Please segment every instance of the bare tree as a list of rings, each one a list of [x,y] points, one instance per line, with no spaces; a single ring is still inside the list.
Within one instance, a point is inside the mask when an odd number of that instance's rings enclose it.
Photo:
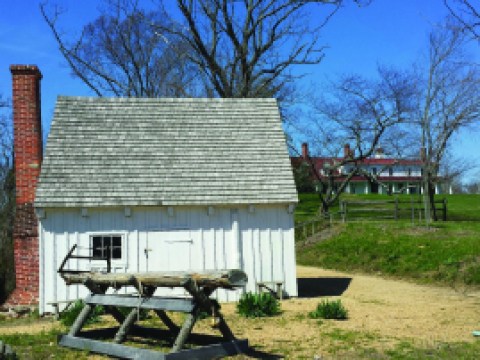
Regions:
[[[345,1],[338,0],[299,1],[295,0],[245,0],[241,1],[223,0],[177,0],[176,4],[183,17],[180,27],[162,28],[162,31],[170,31],[188,43],[191,50],[188,54],[189,58],[197,67],[207,81],[208,94],[221,97],[264,97],[275,96],[283,86],[294,79],[290,70],[295,65],[318,64],[324,56],[324,46],[319,44],[320,30]],[[356,0],[357,4],[369,1]]]
[[[478,165],[470,158],[463,158],[454,155],[448,146],[439,166],[439,171],[440,185],[442,188],[442,192],[447,193],[451,191],[454,193],[461,191],[462,184],[461,179],[468,173],[475,169],[478,169]]]
[[[0,212],[7,202],[8,195],[5,188],[6,181],[13,166],[13,140],[12,125],[9,114],[7,112],[9,108],[9,103],[0,96]]]
[[[148,97],[169,96],[182,97],[193,93],[195,85],[195,76],[186,58],[187,44],[165,32],[160,32],[159,28],[172,28],[176,25],[167,20],[166,14],[160,11],[146,11],[139,8],[136,0],[112,0],[102,2],[106,6],[97,19],[84,26],[80,36],[76,38],[67,35],[59,29],[58,21],[63,13],[58,6],[49,9],[45,3],[40,5],[40,9],[58,44],[61,52],[71,69],[74,76],[78,77],[99,96],[107,95]]]
[[[13,260],[13,240],[12,236],[13,232],[14,206],[15,202],[14,198],[15,190],[13,168],[13,143],[11,118],[8,112],[9,108],[9,103],[0,96],[0,302],[1,304],[7,295],[14,287]]]
[[[434,203],[435,185],[439,180],[439,169],[450,143],[451,138],[459,129],[479,122],[480,108],[480,74],[478,65],[471,63],[464,50],[466,42],[465,34],[457,27],[448,25],[431,33],[429,39],[429,51],[426,66],[418,66],[418,89],[417,120],[416,125],[421,135],[421,146],[423,154],[423,175],[426,216],[427,221],[432,218],[437,219]]]
[[[480,40],[480,3],[476,0],[471,1],[469,0],[442,0],[452,16],[458,21],[462,28],[468,31],[472,34],[475,39]]]
[[[480,180],[473,180],[465,184],[465,192],[469,194],[480,194]]]
[[[386,143],[385,138],[395,131],[398,137],[402,125],[410,121],[414,109],[412,101],[415,90],[407,74],[389,69],[379,69],[379,81],[369,81],[359,76],[351,76],[343,78],[339,83],[335,84],[327,99],[323,99],[316,104],[313,116],[303,128],[303,133],[317,145],[317,149],[321,149],[324,156],[330,153],[330,157],[326,158],[320,163],[313,158],[305,159],[310,165],[311,173],[320,185],[318,190],[322,211],[327,212],[331,205],[335,203],[340,195],[346,188],[354,176],[361,176],[372,182],[381,184],[377,176],[386,169],[379,169],[378,174],[373,174],[366,170],[362,164],[364,160],[372,155],[382,139],[382,146]],[[343,155],[338,156],[345,143],[352,144]]]

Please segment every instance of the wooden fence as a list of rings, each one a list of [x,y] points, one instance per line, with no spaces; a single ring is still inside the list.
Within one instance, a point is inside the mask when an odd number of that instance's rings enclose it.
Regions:
[[[391,200],[339,201],[339,212],[332,212],[325,216],[319,216],[305,222],[295,224],[295,241],[303,241],[332,225],[333,223],[364,220],[408,220],[421,222],[424,217],[424,204],[422,200],[416,199],[407,200],[395,198]],[[447,199],[435,200],[435,207],[439,220],[447,221]]]
[[[350,201],[340,201],[340,212],[343,222],[358,220],[374,220],[389,219],[393,220],[408,219],[421,221],[424,216],[424,204],[422,200],[400,200],[396,198],[391,200]],[[434,202],[437,215],[440,220],[447,221],[447,199],[442,199]]]
[[[323,217],[318,217],[302,223],[297,224],[295,227],[295,241],[302,241],[316,234],[330,225],[332,219],[327,219]]]

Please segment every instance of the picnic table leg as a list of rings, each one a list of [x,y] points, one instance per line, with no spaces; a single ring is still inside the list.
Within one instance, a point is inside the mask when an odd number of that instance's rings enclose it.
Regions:
[[[124,341],[132,325],[133,325],[139,314],[139,309],[134,307],[126,317],[116,334],[114,340],[115,343],[120,343]]]
[[[138,306],[137,308],[133,308],[125,318],[115,336],[114,341],[116,343],[120,343],[124,341],[126,337],[132,326],[138,318],[140,313],[140,309]],[[140,283],[137,289],[139,292],[142,291],[144,295],[148,297],[152,296],[155,291],[156,287],[142,287]],[[111,308],[120,313],[117,308],[113,307]]]
[[[78,334],[88,318],[88,317],[92,312],[95,306],[94,305],[86,304],[77,317],[69,332],[70,337],[71,336],[75,336]]]
[[[179,351],[182,349],[190,334],[195,324],[198,317],[199,312],[200,312],[199,308],[195,308],[192,313],[189,314],[183,324],[171,350],[172,353]]]
[[[219,321],[218,324],[218,328],[221,333],[226,340],[234,340],[236,339],[233,333],[225,321],[222,314],[219,312],[217,312],[216,317],[217,317]]]

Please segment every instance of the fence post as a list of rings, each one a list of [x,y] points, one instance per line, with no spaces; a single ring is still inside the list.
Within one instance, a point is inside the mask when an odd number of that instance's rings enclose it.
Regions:
[[[414,208],[414,204],[413,197],[411,197],[411,214],[412,226],[414,225],[415,215]]]
[[[347,220],[347,205],[346,201],[343,201],[342,204],[342,218],[344,224]]]
[[[397,220],[398,220],[398,197],[396,197],[395,200],[394,216],[394,219]]]
[[[443,221],[447,221],[447,200],[445,197],[443,200]]]

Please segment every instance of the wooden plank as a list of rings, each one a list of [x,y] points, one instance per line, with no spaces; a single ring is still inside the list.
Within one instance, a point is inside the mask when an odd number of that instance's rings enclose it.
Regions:
[[[186,350],[178,351],[180,352],[166,354],[165,357],[166,360],[195,360],[216,359],[227,356],[231,356],[239,354],[245,353],[249,350],[248,341],[249,340],[244,339],[240,340],[234,340],[217,344]]]
[[[124,359],[159,360],[166,359],[165,354],[160,352],[140,348],[130,347],[124,345],[83,338],[67,335],[63,335],[59,337],[58,344],[65,347],[73,348],[85,351],[90,351],[96,353],[109,355]]]
[[[150,350],[122,345],[120,344],[108,343],[96,340],[82,338],[65,335],[59,337],[59,345],[86,351],[113,356],[125,359],[152,360],[203,360],[214,359],[226,356],[230,356],[247,352],[249,347],[246,339],[230,341],[181,351],[167,354],[157,351]]]
[[[191,312],[194,306],[192,299],[184,298],[148,297],[150,298],[132,296],[130,295],[110,295],[94,294],[89,296],[85,299],[85,303],[107,306],[119,306],[133,308],[138,308],[152,310],[159,309],[168,311]]]

